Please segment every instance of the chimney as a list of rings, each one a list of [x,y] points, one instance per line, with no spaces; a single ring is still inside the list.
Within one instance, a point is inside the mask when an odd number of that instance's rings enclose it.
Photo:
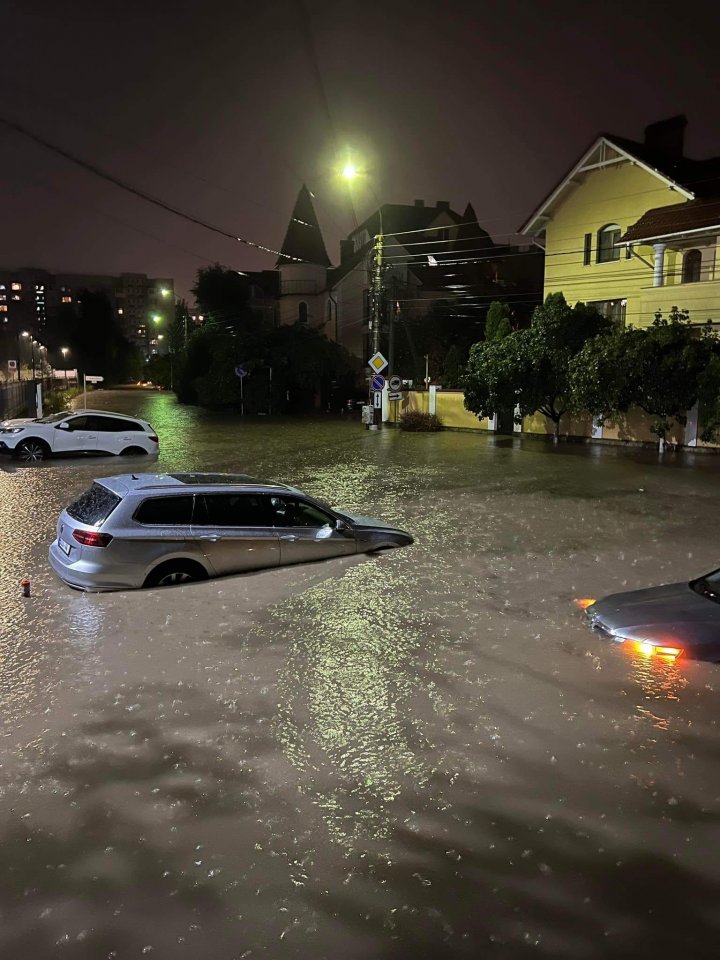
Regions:
[[[442,200],[438,200],[436,203],[436,210],[449,211],[450,207],[449,201]]]
[[[423,208],[424,206],[424,200],[422,199],[415,199],[414,204],[415,207]]]
[[[342,239],[340,242],[340,252],[341,264],[344,264],[348,262],[352,256],[354,251],[354,245],[352,240],[348,239]]]
[[[687,118],[682,114],[653,123],[645,128],[645,146],[667,158],[678,159],[683,157],[684,137],[685,129],[687,125]]]

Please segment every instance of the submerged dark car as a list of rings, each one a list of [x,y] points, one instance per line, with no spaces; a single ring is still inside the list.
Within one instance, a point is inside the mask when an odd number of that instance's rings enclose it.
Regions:
[[[596,601],[580,601],[593,628],[617,643],[629,644],[643,654],[674,659],[680,657],[720,662],[720,569],[695,580],[670,584],[633,591],[613,594]]]

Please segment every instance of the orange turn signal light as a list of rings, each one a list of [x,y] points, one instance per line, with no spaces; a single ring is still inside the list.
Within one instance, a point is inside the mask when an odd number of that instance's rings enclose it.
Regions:
[[[583,598],[574,600],[576,604],[580,609],[584,610],[590,607],[596,603],[596,599],[592,598]]]

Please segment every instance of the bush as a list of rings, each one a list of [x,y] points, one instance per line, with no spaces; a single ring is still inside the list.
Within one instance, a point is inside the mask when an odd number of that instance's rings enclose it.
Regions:
[[[82,388],[78,387],[73,387],[66,389],[55,389],[43,393],[43,414],[46,415],[53,413],[57,413],[70,409],[70,401],[74,398],[83,393]]]
[[[436,415],[418,411],[409,411],[402,414],[399,421],[399,425],[402,430],[417,432],[435,432],[442,429],[442,424],[440,420]]]

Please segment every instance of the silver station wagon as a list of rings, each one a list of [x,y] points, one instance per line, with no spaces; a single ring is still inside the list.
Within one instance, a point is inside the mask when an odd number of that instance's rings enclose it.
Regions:
[[[100,591],[170,585],[252,570],[368,552],[412,544],[411,534],[371,519],[336,510],[288,485],[259,481],[247,476],[203,473],[149,474],[139,473],[98,479],[60,514],[56,537],[49,550],[49,561],[56,574],[68,585],[83,590]]]

